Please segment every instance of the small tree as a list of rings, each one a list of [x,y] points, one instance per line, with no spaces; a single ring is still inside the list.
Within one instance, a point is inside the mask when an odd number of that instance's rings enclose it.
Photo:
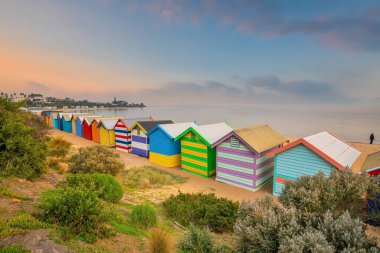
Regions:
[[[104,147],[100,146],[90,146],[92,147],[80,148],[78,153],[70,157],[69,162],[69,172],[74,174],[79,173],[102,173],[115,175],[124,168],[124,165],[118,161],[119,155],[112,151]]]

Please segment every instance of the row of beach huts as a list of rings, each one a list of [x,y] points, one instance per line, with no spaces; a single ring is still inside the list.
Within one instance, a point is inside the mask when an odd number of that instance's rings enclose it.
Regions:
[[[313,175],[320,171],[328,175],[335,169],[343,170],[347,167],[351,167],[361,153],[349,144],[327,132],[322,132],[291,142],[285,137],[267,125],[259,125],[235,130],[225,123],[205,125],[199,125],[193,122],[175,123],[170,120],[156,120],[151,117],[132,118],[104,117],[81,113],[68,113],[56,111],[43,111],[41,115],[46,123],[52,128],[68,132],[95,142],[107,147],[113,147],[119,150],[148,158],[153,163],[168,167],[175,167],[179,166],[184,170],[205,177],[215,177],[217,181],[254,191],[266,186],[269,182],[273,182],[273,195],[279,195],[286,181],[293,181],[304,175]]]

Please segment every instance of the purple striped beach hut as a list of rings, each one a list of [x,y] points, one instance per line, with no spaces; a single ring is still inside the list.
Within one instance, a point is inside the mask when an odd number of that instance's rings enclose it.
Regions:
[[[217,181],[254,191],[258,190],[270,182],[272,182],[274,165],[273,158],[264,157],[267,153],[280,147],[289,140],[277,132],[267,125],[259,125],[235,130],[221,139],[213,145],[216,149],[216,179]]]

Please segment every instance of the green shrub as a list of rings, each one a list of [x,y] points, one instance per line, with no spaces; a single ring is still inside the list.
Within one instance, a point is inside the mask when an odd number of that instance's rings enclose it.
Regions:
[[[48,159],[47,163],[48,167],[52,169],[57,171],[61,171],[61,168],[59,160],[55,159]]]
[[[186,181],[186,179],[180,176],[172,174],[168,172],[160,170],[156,168],[145,166],[147,167],[132,168],[126,171],[123,176],[123,183],[126,187],[131,188],[140,188],[140,189],[160,187],[164,185],[171,185],[179,183],[182,183]]]
[[[120,200],[123,196],[123,189],[121,185],[113,176],[106,174],[95,173],[93,174],[84,174],[68,175],[66,179],[67,185],[69,187],[84,187],[98,193],[98,197],[110,202],[116,202]]]
[[[72,145],[73,144],[60,137],[53,137],[55,138],[51,138],[48,143],[48,155],[54,157],[62,159],[64,159],[68,154]]]
[[[77,236],[84,241],[91,242],[95,241],[97,237],[102,237],[107,235],[108,229],[104,226],[108,218],[103,205],[98,198],[98,194],[90,189],[94,187],[93,186],[88,189],[81,187],[68,187],[65,189],[60,189],[60,188],[44,193],[39,206],[40,209],[39,218],[44,221],[53,224],[58,224],[71,233]]]
[[[153,253],[167,253],[172,252],[171,244],[171,240],[169,236],[168,231],[162,228],[153,228],[149,233],[148,237],[147,246],[148,252]]]
[[[306,216],[323,215],[328,209],[335,215],[341,215],[344,211],[348,210],[352,217],[362,217],[366,207],[366,198],[368,194],[372,195],[378,189],[380,189],[380,179],[372,178],[365,174],[355,174],[349,170],[339,171],[341,170],[333,170],[329,177],[326,177],[324,173],[320,172],[314,176],[302,176],[297,182],[286,182],[283,190],[279,197],[280,202],[287,207],[294,206]]]
[[[17,245],[8,245],[10,246],[6,246],[0,247],[0,253],[27,253],[31,252],[30,250],[23,246]]]
[[[363,224],[359,219],[352,219],[347,211],[335,218],[332,213],[328,211],[322,215],[311,218],[305,218],[300,210],[293,207],[285,207],[280,204],[276,204],[271,197],[267,196],[265,199],[259,200],[254,203],[250,202],[243,202],[240,206],[237,220],[234,226],[234,249],[238,252],[364,252],[377,252],[376,243],[366,237]]]
[[[120,170],[124,168],[124,165],[118,161],[119,155],[112,151],[102,146],[93,146],[84,148],[80,148],[77,154],[72,155],[69,160],[69,172],[74,174],[81,173],[102,173],[116,175]]]
[[[13,103],[6,99],[0,98],[0,175],[13,176],[29,179],[34,179],[40,177],[44,172],[46,168],[46,163],[45,165],[47,151],[46,142],[46,133],[47,129],[38,118],[38,117],[29,113],[21,111],[17,109],[21,104],[17,103]]]
[[[233,202],[225,198],[218,198],[212,193],[208,194],[196,193],[198,194],[180,193],[175,196],[173,195],[164,202],[163,205],[168,216],[185,225],[189,225],[191,223],[202,226],[209,226],[214,232],[231,231],[235,222],[239,204],[237,202]]]
[[[214,239],[209,229],[205,227],[203,228],[196,228],[195,226],[191,225],[189,230],[180,241],[179,248],[184,251],[193,252],[211,253],[215,251],[213,249],[214,247]]]
[[[147,229],[156,225],[157,223],[157,215],[155,209],[151,206],[146,204],[142,204],[134,207],[131,214],[131,222],[143,228]]]
[[[0,196],[3,197],[15,198],[23,200],[31,200],[31,198],[25,196],[17,191],[9,189],[8,187],[1,185],[0,186]]]

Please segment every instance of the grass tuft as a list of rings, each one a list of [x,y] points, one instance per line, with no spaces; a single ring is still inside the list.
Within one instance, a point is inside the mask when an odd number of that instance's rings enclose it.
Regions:
[[[30,230],[37,229],[48,228],[51,226],[50,225],[40,221],[33,217],[29,214],[22,214],[17,216],[13,217],[7,221],[1,221],[0,224],[0,237],[5,237],[14,235],[19,234],[23,234],[27,232]]]
[[[146,166],[144,167],[133,168],[126,171],[123,176],[123,183],[126,187],[134,189],[137,188],[143,189],[150,188],[155,188],[160,187],[166,185],[171,185],[186,182],[186,179],[180,176],[169,173],[170,172],[163,171],[153,167]]]
[[[25,196],[18,192],[14,190],[12,190],[6,187],[7,186],[1,186],[0,184],[0,197],[17,198],[17,199],[26,200],[31,200],[31,198]]]
[[[153,253],[167,253],[172,252],[172,244],[168,231],[162,228],[154,228],[150,230],[148,238],[147,245],[148,252]]]

